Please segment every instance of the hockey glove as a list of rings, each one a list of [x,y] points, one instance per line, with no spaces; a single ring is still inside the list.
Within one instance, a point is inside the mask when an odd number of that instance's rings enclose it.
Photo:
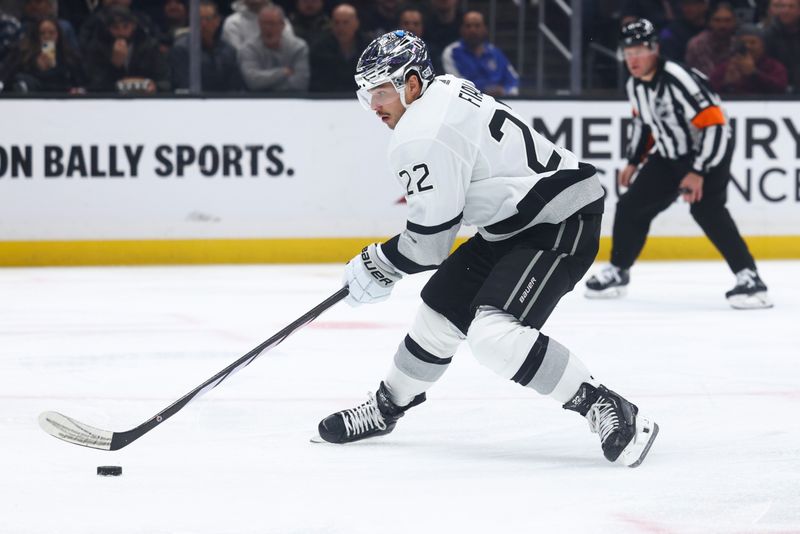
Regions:
[[[351,306],[357,306],[366,303],[375,303],[388,299],[395,282],[402,278],[402,274],[398,271],[380,254],[379,245],[374,243],[367,246],[346,265],[343,280],[344,285],[348,286],[349,294],[346,300]]]

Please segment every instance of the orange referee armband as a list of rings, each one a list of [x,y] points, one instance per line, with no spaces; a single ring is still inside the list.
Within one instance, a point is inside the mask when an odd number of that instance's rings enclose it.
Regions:
[[[719,106],[710,106],[699,112],[691,121],[694,126],[702,129],[710,126],[726,124],[725,117]]]

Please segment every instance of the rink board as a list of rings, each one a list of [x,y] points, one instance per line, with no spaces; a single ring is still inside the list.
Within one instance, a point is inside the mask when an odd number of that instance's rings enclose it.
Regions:
[[[389,237],[404,227],[403,189],[388,167],[385,154],[390,132],[353,100],[256,99],[171,100],[0,100],[4,123],[16,126],[0,130],[0,265],[65,265],[187,263],[315,262],[347,260],[364,242]],[[736,139],[728,206],[757,258],[800,258],[800,102],[728,102]],[[623,101],[556,101],[515,101],[513,107],[543,133],[595,166],[607,193],[601,258],[606,257],[617,191],[614,176],[623,167],[629,106]],[[688,214],[688,205],[679,201],[655,220],[643,259],[706,259],[719,257]]]
[[[363,245],[386,238],[379,236],[359,238],[300,239],[202,240],[122,241],[64,241],[0,242],[0,266],[98,265],[234,264],[253,263],[310,263],[347,262]],[[720,259],[721,255],[705,237],[677,237],[651,236],[640,258],[644,260],[697,260]],[[759,259],[777,259],[800,258],[800,236],[748,236],[746,240],[753,255]],[[607,261],[610,255],[611,237],[602,237],[598,260]],[[466,238],[461,237],[456,244],[463,242]]]

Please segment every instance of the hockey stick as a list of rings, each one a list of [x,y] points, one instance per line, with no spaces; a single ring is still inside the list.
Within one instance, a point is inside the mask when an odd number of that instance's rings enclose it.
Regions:
[[[232,374],[249,364],[264,352],[279,344],[297,330],[315,319],[325,311],[346,297],[348,293],[347,287],[341,289],[277,333],[151,418],[133,429],[122,432],[113,432],[92,427],[59,413],[50,411],[39,414],[39,424],[43,430],[53,436],[69,443],[102,450],[118,450],[133,442],[175,414],[192,401],[208,391],[216,387]]]

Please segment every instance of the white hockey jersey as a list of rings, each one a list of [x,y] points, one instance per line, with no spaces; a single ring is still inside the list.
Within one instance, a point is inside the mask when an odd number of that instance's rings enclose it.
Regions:
[[[406,230],[382,245],[381,250],[388,260],[403,272],[410,273],[435,268],[448,256],[461,223],[476,226],[481,236],[491,242],[506,239],[536,224],[556,224],[578,212],[602,213],[604,192],[592,166],[578,161],[573,153],[550,142],[535,131],[505,104],[477,90],[471,82],[448,75],[436,77],[421,97],[410,105],[394,129],[388,151],[392,170],[404,188],[409,211]]]

